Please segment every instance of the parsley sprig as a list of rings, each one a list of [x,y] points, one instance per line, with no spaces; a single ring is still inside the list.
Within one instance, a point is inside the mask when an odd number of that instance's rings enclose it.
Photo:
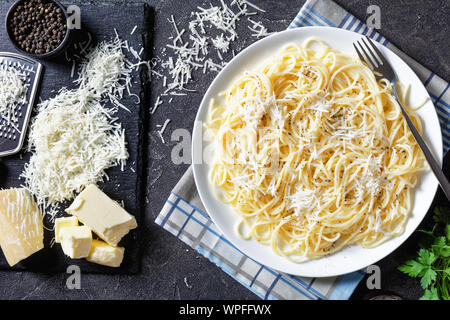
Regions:
[[[450,300],[450,209],[444,208],[435,208],[433,217],[434,225],[431,231],[419,230],[427,235],[420,244],[421,248],[416,259],[410,260],[398,267],[400,271],[407,274],[412,277],[419,278],[422,288],[425,289],[424,295],[419,299],[424,300]]]

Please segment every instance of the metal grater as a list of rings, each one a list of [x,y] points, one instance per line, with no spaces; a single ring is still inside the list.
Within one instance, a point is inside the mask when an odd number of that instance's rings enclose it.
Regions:
[[[25,141],[28,124],[30,119],[43,67],[40,63],[30,58],[13,53],[4,52],[0,52],[0,68],[14,68],[26,75],[26,82],[27,86],[25,103],[18,103],[14,111],[16,118],[13,126],[0,116],[0,157],[16,154],[20,151]]]

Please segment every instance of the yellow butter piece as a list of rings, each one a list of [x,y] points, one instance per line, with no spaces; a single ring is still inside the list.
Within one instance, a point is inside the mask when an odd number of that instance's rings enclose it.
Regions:
[[[86,258],[89,254],[92,242],[92,232],[90,228],[86,226],[77,226],[73,227],[68,227],[61,229],[61,245],[64,253],[73,259]]]
[[[78,226],[78,218],[74,216],[70,216],[72,217],[67,217],[59,218],[55,219],[55,242],[60,244],[61,240],[61,231],[63,228],[70,227]]]
[[[76,198],[72,204],[72,206],[71,204],[72,210],[77,210],[83,205],[84,201],[83,199],[77,198]]]
[[[0,245],[7,260],[10,266],[13,266],[24,259],[43,248],[43,216],[27,189],[22,189],[0,190]]]
[[[75,216],[85,225],[90,227],[98,236],[111,245],[117,246],[121,239],[132,229],[136,228],[137,224],[135,218],[126,211],[116,202],[111,199],[95,185],[89,185],[78,196],[70,207],[65,211]]]
[[[93,240],[90,252],[87,260],[94,263],[111,267],[120,267],[123,260],[124,254],[125,249],[121,247],[115,247],[108,244],[102,241],[98,240]]]

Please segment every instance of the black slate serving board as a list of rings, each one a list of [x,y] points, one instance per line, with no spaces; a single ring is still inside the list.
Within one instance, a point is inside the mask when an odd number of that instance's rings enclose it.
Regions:
[[[113,199],[123,203],[126,210],[136,217],[139,226],[142,215],[145,191],[144,171],[146,162],[144,156],[146,121],[147,82],[145,70],[135,71],[131,92],[141,97],[141,103],[136,104],[137,100],[135,96],[126,95],[120,102],[130,109],[131,113],[121,109],[117,115],[125,131],[130,156],[124,171],[117,167],[110,168],[107,172],[109,180],[99,184],[100,188]],[[109,2],[97,2],[90,4],[73,1],[62,3],[66,6],[74,4],[80,7],[82,29],[74,32],[73,37],[74,43],[87,38],[87,32],[91,33],[94,43],[114,39],[116,29],[119,36],[138,52],[143,48],[142,58],[149,59],[147,54],[149,47],[149,36],[148,32],[151,19],[150,8],[144,3],[121,4]],[[64,255],[59,244],[50,247],[50,242],[54,234],[50,231],[45,231],[45,248],[12,268],[7,263],[0,249],[0,270],[23,270],[50,273],[66,272],[68,265],[78,265],[83,273],[137,273],[140,268],[140,254],[139,227],[125,237],[120,244],[125,247],[125,258],[120,268],[110,268],[90,263],[82,259],[72,260]],[[64,55],[49,61],[43,60],[44,70],[38,98],[44,100],[54,96],[61,87],[75,88],[73,81],[76,77],[71,78],[72,63],[67,61]],[[0,189],[22,186],[23,182],[19,177],[30,156],[23,150],[21,154],[0,159]],[[0,28],[0,51],[16,52],[9,40],[4,26],[6,13],[13,1],[2,1],[0,5],[0,24],[4,27]],[[125,54],[133,61],[130,54],[124,50]],[[130,35],[135,25],[137,29]],[[66,207],[69,203],[63,206],[62,211]],[[45,222],[46,227],[51,223]]]

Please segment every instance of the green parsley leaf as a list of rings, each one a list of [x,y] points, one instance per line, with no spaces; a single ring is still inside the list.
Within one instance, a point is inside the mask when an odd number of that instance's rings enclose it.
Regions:
[[[434,210],[434,214],[433,218],[436,223],[449,224],[450,224],[450,209],[446,208],[437,208],[437,206]]]
[[[447,242],[446,237],[442,236],[435,238],[434,242],[432,246],[433,252],[436,256],[449,257],[450,255],[450,246],[445,245],[447,244]]]
[[[436,237],[434,241],[434,245],[437,246],[441,246],[439,247],[445,246],[447,242],[445,237],[443,236],[439,236],[441,237]]]
[[[435,287],[431,287],[433,288],[427,289],[425,290],[424,295],[418,300],[440,300],[439,297],[437,289]]]
[[[436,258],[435,254],[432,251],[424,249],[420,249],[419,252],[419,256],[417,260],[420,263],[425,266],[431,266],[435,260]]]
[[[421,282],[420,280],[422,286],[424,289],[428,288],[431,284],[432,282],[436,280],[437,273],[431,268],[426,268],[425,271],[422,272],[421,277],[422,275]]]
[[[420,263],[414,260],[409,260],[404,264],[398,267],[398,270],[402,272],[407,274],[412,277],[418,277],[426,267],[424,266]]]
[[[424,295],[419,299],[424,300],[450,300],[450,242],[450,208],[435,208],[433,218],[435,222],[431,230],[417,230],[427,235],[420,239],[418,255],[416,259],[409,260],[397,269],[411,277],[420,278],[421,285],[424,289]]]

